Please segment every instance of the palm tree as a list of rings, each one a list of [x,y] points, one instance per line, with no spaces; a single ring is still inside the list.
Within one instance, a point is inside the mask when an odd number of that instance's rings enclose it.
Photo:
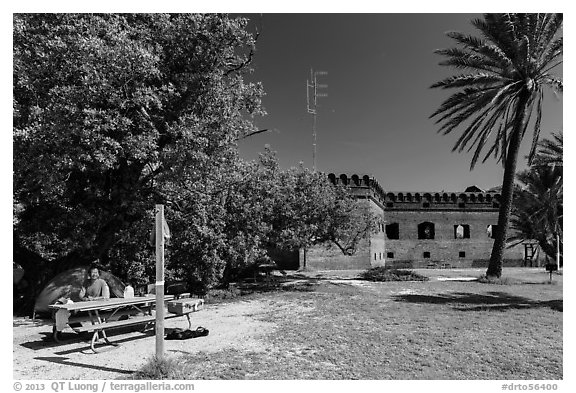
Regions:
[[[534,165],[546,165],[555,167],[556,166],[563,166],[563,136],[562,131],[558,133],[552,133],[551,139],[545,139],[540,142],[540,148],[537,155],[534,160]]]
[[[457,32],[446,33],[462,47],[439,50],[435,52],[448,58],[439,64],[465,70],[469,73],[452,76],[432,85],[433,88],[454,89],[459,90],[447,98],[431,116],[442,125],[438,131],[446,135],[460,126],[465,129],[453,148],[459,151],[475,149],[470,168],[473,169],[485,147],[487,150],[482,162],[493,156],[504,165],[504,173],[498,224],[499,230],[496,237],[486,275],[490,277],[500,277],[502,272],[502,261],[511,209],[517,158],[521,143],[530,123],[531,116],[534,112],[532,145],[529,155],[529,163],[533,159],[539,139],[544,86],[562,92],[563,82],[550,72],[562,62],[563,44],[561,33],[563,14],[485,14],[483,19],[476,19],[471,22],[481,33],[481,38]]]
[[[511,247],[527,240],[537,240],[540,248],[553,260],[557,251],[560,255],[559,265],[561,266],[561,256],[563,229],[563,136],[561,131],[560,133],[552,133],[551,138],[542,140],[539,144],[539,148],[533,164],[530,169],[517,175],[517,179],[521,183],[517,187],[513,203],[511,227],[516,232],[508,238]]]
[[[517,175],[520,184],[515,192],[510,227],[514,232],[508,239],[510,248],[527,240],[536,240],[541,248],[550,259],[555,259],[557,250],[561,248],[563,229],[562,221],[563,215],[563,195],[562,166],[537,165]]]

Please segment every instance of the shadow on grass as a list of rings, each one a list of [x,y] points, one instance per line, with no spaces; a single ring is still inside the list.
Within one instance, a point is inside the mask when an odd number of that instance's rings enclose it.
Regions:
[[[563,302],[561,299],[545,301],[540,301],[531,299],[524,297],[511,295],[503,292],[490,292],[487,294],[456,292],[451,294],[433,295],[404,294],[393,296],[395,301],[412,303],[435,304],[444,304],[453,305],[455,310],[466,311],[504,311],[514,309],[549,308],[556,311],[563,312]]]
[[[33,359],[55,363],[59,364],[65,367],[72,367],[85,368],[94,370],[125,374],[133,374],[135,370],[127,370],[112,368],[101,366],[96,366],[91,364],[85,363],[81,363],[69,361],[69,359],[65,357],[37,357]]]
[[[72,349],[54,352],[59,355],[65,355],[74,353],[83,352],[87,350],[91,352],[89,343],[93,334],[88,332],[78,333],[70,332],[66,331],[59,334],[59,342],[54,341],[53,332],[42,332],[40,340],[31,341],[19,344],[23,347],[36,351],[48,348],[58,348],[63,346],[72,344],[77,345],[88,344],[81,347],[76,347]],[[144,326],[136,325],[136,326],[111,330],[106,332],[107,337],[112,339],[116,336],[132,333],[137,334],[133,336],[112,341],[119,344],[147,337],[153,336],[155,332],[153,328],[149,328],[145,331],[138,330]]]

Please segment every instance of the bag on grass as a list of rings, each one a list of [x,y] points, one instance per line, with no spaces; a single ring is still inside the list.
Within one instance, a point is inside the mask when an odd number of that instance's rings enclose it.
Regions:
[[[203,327],[199,327],[195,330],[186,329],[186,330],[177,328],[168,333],[165,340],[181,340],[206,336],[209,334],[209,330]]]

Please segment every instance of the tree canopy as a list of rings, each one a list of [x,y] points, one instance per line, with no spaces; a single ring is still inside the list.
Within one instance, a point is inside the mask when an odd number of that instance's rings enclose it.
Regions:
[[[14,201],[19,207],[19,224],[16,232],[19,243],[45,257],[62,258],[78,249],[74,258],[91,259],[103,257],[121,230],[142,218],[143,206],[164,200],[163,181],[178,171],[181,178],[200,181],[208,166],[216,168],[232,160],[232,142],[255,129],[242,113],[252,115],[261,114],[260,102],[263,92],[261,84],[245,83],[242,77],[255,38],[245,30],[246,20],[213,15],[120,15],[116,14],[94,15],[53,14],[49,15],[14,15]]]
[[[262,83],[246,81],[259,33],[247,31],[247,19],[216,14],[14,14],[13,37],[14,260],[26,269],[32,298],[39,285],[57,272],[97,260],[121,278],[144,282],[153,275],[153,249],[146,244],[153,224],[154,204],[166,204],[166,217],[173,233],[172,244],[167,250],[167,275],[206,285],[228,279],[236,269],[267,257],[266,247],[295,247],[314,241],[345,239],[344,228],[333,223],[330,228],[321,223],[329,215],[355,211],[355,201],[328,183],[326,175],[299,169],[279,170],[274,154],[266,151],[258,161],[246,162],[239,157],[236,141],[259,132],[252,119],[265,114],[261,101],[264,94]]]

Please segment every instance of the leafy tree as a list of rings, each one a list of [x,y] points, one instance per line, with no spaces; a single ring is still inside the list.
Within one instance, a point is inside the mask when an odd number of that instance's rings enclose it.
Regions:
[[[211,201],[223,175],[237,160],[235,145],[237,140],[257,131],[249,117],[265,113],[261,107],[262,85],[244,82],[243,75],[249,71],[256,37],[246,30],[247,20],[212,14],[130,14],[15,14],[13,21],[13,70],[14,216],[14,259],[25,268],[34,285],[53,272],[99,259],[106,266],[112,255],[128,261],[141,253],[134,249],[120,249],[119,245],[146,244],[154,203],[166,203],[171,194],[181,192],[196,196],[201,216]]]
[[[529,163],[534,158],[539,137],[544,87],[549,87],[561,93],[563,86],[562,80],[550,72],[563,61],[563,39],[560,35],[563,18],[562,14],[486,14],[483,19],[476,19],[471,22],[481,32],[481,38],[452,31],[447,35],[456,41],[461,47],[435,51],[448,59],[439,64],[465,70],[470,72],[447,78],[434,84],[432,88],[453,89],[459,90],[445,100],[431,116],[441,125],[439,131],[446,135],[461,126],[465,129],[452,150],[475,149],[471,164],[472,170],[486,147],[484,161],[493,156],[503,163],[504,173],[498,225],[501,229],[496,236],[487,272],[488,277],[500,277],[502,272],[502,259],[512,203],[514,181],[518,152],[534,111],[532,145],[529,155]]]
[[[170,223],[173,236],[172,246],[170,248],[170,267],[174,269],[177,276],[184,278],[190,282],[197,282],[204,290],[207,286],[219,283],[227,284],[244,267],[266,256],[266,252],[262,247],[262,241],[268,236],[269,228],[266,221],[273,202],[271,182],[263,175],[259,162],[245,162],[238,159],[228,170],[221,172],[218,180],[207,178],[201,182],[192,183],[176,189],[198,190],[194,192],[175,192],[170,198],[172,202]]]
[[[266,150],[257,162],[237,161],[235,168],[228,171],[228,177],[219,182],[211,200],[202,202],[192,194],[177,195],[179,208],[174,212],[172,220],[174,241],[171,247],[170,265],[178,271],[177,276],[187,277],[189,282],[218,283],[225,286],[246,268],[258,263],[271,261],[269,253],[272,249],[290,250],[303,248],[322,243],[332,244],[348,254],[354,253],[359,242],[377,228],[377,219],[365,205],[355,199],[346,187],[332,185],[325,174],[311,171],[303,167],[284,169],[279,168],[274,152]],[[191,256],[196,261],[190,264]],[[204,217],[201,221],[196,217]]]
[[[563,224],[563,208],[562,133],[553,135],[551,139],[546,139],[540,142],[540,149],[535,159],[535,164],[528,170],[521,172],[517,177],[520,183],[515,193],[511,221],[511,228],[516,232],[508,238],[512,246],[527,240],[536,240],[547,256],[555,260],[558,247],[562,250]]]
[[[167,279],[183,279],[202,288],[232,279],[239,268],[266,259],[268,246],[293,247],[325,240],[348,242],[352,248],[371,226],[357,221],[353,198],[329,183],[326,176],[301,169],[280,170],[273,154],[267,151],[257,163],[240,160],[236,141],[258,132],[251,122],[251,117],[265,114],[261,107],[262,85],[245,82],[243,78],[250,68],[256,37],[246,30],[247,20],[220,15],[18,14],[14,16],[14,71],[13,76],[14,116],[14,260],[24,267],[31,285],[27,297],[31,303],[43,282],[59,271],[98,259],[104,267],[135,284],[146,284],[154,275],[154,248],[148,244],[154,221],[154,204],[163,203],[172,234],[170,245],[166,248]]]
[[[301,167],[291,169],[279,177],[281,182],[279,195],[281,199],[276,204],[276,210],[272,219],[272,241],[287,248],[304,249],[303,267],[306,267],[306,250],[315,244],[324,244],[328,246],[336,246],[346,255],[354,254],[360,241],[369,237],[378,227],[380,220],[370,209],[368,205],[356,199],[345,186],[331,184],[326,174],[310,171],[305,168]]]

